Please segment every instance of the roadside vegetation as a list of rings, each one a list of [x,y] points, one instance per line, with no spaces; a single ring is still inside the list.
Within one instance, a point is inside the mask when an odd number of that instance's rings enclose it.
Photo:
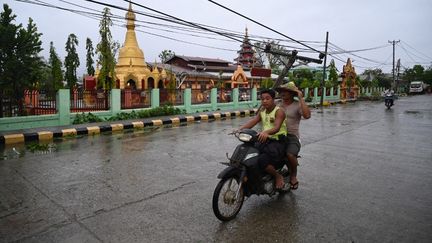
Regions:
[[[93,123],[97,122],[112,121],[126,120],[147,118],[161,116],[176,115],[180,114],[184,114],[187,112],[184,110],[182,110],[171,105],[164,105],[162,106],[145,110],[133,111],[128,113],[124,112],[119,113],[114,116],[104,119],[97,116],[91,113],[85,113],[77,114],[74,119],[73,124]]]

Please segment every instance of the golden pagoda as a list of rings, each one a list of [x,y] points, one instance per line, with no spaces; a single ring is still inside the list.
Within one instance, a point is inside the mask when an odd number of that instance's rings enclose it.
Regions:
[[[146,64],[143,51],[139,47],[135,32],[135,15],[132,9],[131,3],[129,3],[129,8],[126,14],[127,25],[126,26],[127,30],[124,45],[120,48],[117,65],[115,67],[117,83],[117,88],[123,89],[127,88],[136,89],[164,88],[164,85],[159,72],[154,70],[152,72]],[[153,69],[157,69],[156,65]]]

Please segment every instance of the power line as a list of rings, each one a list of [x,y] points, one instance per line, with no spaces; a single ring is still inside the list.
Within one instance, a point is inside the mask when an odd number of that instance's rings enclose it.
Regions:
[[[350,53],[354,56],[360,58],[364,60],[378,64],[382,63],[379,61],[374,60],[360,56],[356,54],[352,53]],[[330,42],[329,44],[330,44],[334,47],[340,50],[345,51],[345,50]]]
[[[319,51],[312,47],[290,37],[284,34],[269,27],[263,24],[248,17],[233,10],[218,3],[211,0],[207,0],[210,2],[231,12],[232,12],[248,20],[274,32],[282,36],[295,42],[308,48],[321,54],[324,54],[320,51]]]
[[[191,36],[197,38],[206,38],[221,41],[242,42],[244,41],[239,39],[243,36],[242,32],[233,31],[207,25],[193,23],[193,26],[186,21],[174,19],[162,13],[161,15],[154,14],[137,11],[133,11],[136,13],[151,18],[175,24],[173,25],[147,21],[135,20],[136,22],[146,24],[137,26],[137,31],[143,33],[178,42],[214,49],[235,52],[236,50],[197,43],[183,40],[179,38],[176,38],[140,30],[138,28],[143,28],[166,32]],[[58,1],[91,11],[85,11],[61,7],[36,0],[37,2],[26,0],[16,0],[19,1],[54,8],[79,14],[92,19],[100,20],[102,16],[100,11],[74,3],[63,0]],[[380,46],[369,48],[360,49],[348,51],[338,47],[333,44],[337,49],[329,53],[330,56],[344,63],[345,61],[338,57],[340,54],[344,55],[356,52],[367,51],[386,47],[384,46]],[[270,38],[258,35],[250,35],[248,40],[259,42],[265,42],[265,39],[270,40],[276,40],[289,43],[294,43],[295,42],[290,40]],[[113,13],[113,22],[121,23],[124,27],[124,16],[114,15]],[[301,41],[304,42],[319,45],[323,43],[322,41]],[[209,36],[216,35],[221,35],[221,33],[225,33],[222,36],[227,39],[214,38]],[[111,7],[125,11],[128,11],[128,9],[112,5],[107,7]],[[281,47],[288,48],[297,48],[292,46],[278,43]],[[305,48],[298,48],[304,52],[311,52],[312,50]],[[387,65],[380,62],[371,60],[380,65]],[[89,2],[95,2],[100,5],[108,5],[94,1]],[[370,62],[371,59],[360,57]],[[260,48],[256,45],[252,44],[253,47]],[[205,26],[204,28],[196,27],[198,26]],[[147,25],[152,25],[158,27],[152,27]],[[207,29],[214,30],[209,32]],[[227,38],[227,36],[234,37],[232,38]],[[117,26],[121,25],[113,23]],[[204,37],[200,35],[204,33]]]
[[[387,44],[379,46],[375,47],[362,49],[353,50],[349,50],[337,51],[330,53],[333,54],[337,54],[348,53],[361,52],[373,50],[384,48],[390,46]]]
[[[415,53],[411,52],[405,48],[403,44],[402,43],[398,43],[399,45],[411,59],[415,62],[417,62],[410,56],[412,55],[418,58],[424,60],[428,60],[424,58],[419,56]],[[431,60],[430,58],[429,60]]]
[[[412,49],[418,53],[424,56],[424,58],[425,56],[427,60],[432,60],[432,58],[421,52],[416,49],[408,44],[408,43],[402,40],[401,43],[403,43],[408,46],[408,47]]]
[[[82,11],[69,9],[57,6],[40,1],[36,0],[38,2],[32,2],[28,0],[16,0],[18,1],[27,3],[34,4],[46,7],[56,8],[57,9],[71,12],[82,15],[89,18],[97,20],[101,20],[102,14]],[[151,35],[167,39],[183,43],[195,45],[208,48],[221,50],[232,51],[237,51],[231,49],[214,47],[214,46],[205,45],[187,41],[185,41],[156,34],[139,30],[136,31],[144,33]],[[120,16],[112,15],[114,19],[113,23],[114,22],[121,22],[116,19],[124,20],[124,17]],[[113,24],[117,26],[123,26],[118,24]],[[86,8],[86,9],[93,10],[93,9]],[[74,6],[78,6],[80,5],[76,5]],[[206,37],[201,37],[204,38]]]
[[[243,33],[238,32],[201,24],[199,25],[209,28],[218,29],[217,33],[207,31],[203,32],[201,27],[200,29],[190,27],[190,24],[185,24],[179,21],[170,19],[163,16],[135,11],[137,13],[148,17],[170,22],[175,24],[177,26],[139,20],[134,20],[139,23],[144,23],[161,27],[161,28],[150,27],[145,25],[135,25],[138,27],[142,27],[162,31],[190,36],[194,37],[225,41],[235,41],[240,42],[240,40],[224,39],[209,37],[209,35],[220,35],[220,33],[225,33],[225,39],[227,35],[239,38],[243,37]],[[102,15],[97,10],[67,1],[63,0],[58,0],[61,2],[91,11],[91,12],[66,8],[36,0],[36,2],[28,0],[16,0],[22,2],[39,5],[41,6],[55,8],[60,10],[67,11],[97,20],[102,18]],[[142,32],[179,42],[216,49],[225,50],[231,50],[224,48],[213,48],[213,46],[204,45],[169,37],[147,32]],[[113,22],[124,22],[124,17],[118,15],[112,14]],[[265,42],[264,38],[269,39],[270,38],[266,37],[255,35],[250,36],[263,38],[262,40],[258,39],[248,38],[252,41],[259,42]],[[281,47],[288,48],[296,48],[288,45],[279,44]],[[172,31],[165,28],[180,30],[185,32]],[[205,36],[196,35],[190,33],[196,33],[205,34]],[[299,49],[299,51],[307,52],[309,49]],[[126,10],[128,9],[116,6],[119,9]],[[311,43],[320,43],[316,41],[307,41]],[[257,46],[252,44],[256,48],[260,48]],[[286,42],[288,40],[280,40]],[[113,8],[113,5],[109,6]]]

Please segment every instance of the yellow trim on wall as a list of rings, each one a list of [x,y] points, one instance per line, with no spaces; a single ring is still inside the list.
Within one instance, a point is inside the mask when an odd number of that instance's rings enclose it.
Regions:
[[[91,127],[87,127],[88,135],[100,134],[100,128],[98,126],[95,126]]]
[[[26,140],[25,139],[23,134],[10,134],[8,135],[4,135],[5,144],[7,144],[22,143]]]
[[[45,131],[40,131],[42,132],[38,132],[38,139],[41,140],[52,140],[53,138],[53,132]]]
[[[76,136],[77,134],[77,132],[75,128],[70,128],[72,129],[64,129],[60,131],[62,131],[62,135],[64,136],[68,136],[72,135]]]
[[[142,122],[132,122],[134,128],[144,128],[144,123]]]
[[[162,126],[163,125],[163,121],[159,119],[160,120],[152,120],[154,126]]]
[[[112,131],[122,131],[123,129],[123,124],[111,124]]]

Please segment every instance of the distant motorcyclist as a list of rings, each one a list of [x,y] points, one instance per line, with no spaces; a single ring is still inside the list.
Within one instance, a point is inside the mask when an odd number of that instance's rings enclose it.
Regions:
[[[393,106],[394,104],[394,97],[395,93],[393,89],[391,87],[387,89],[383,92],[384,99],[385,97],[385,102],[390,102],[390,106]]]

